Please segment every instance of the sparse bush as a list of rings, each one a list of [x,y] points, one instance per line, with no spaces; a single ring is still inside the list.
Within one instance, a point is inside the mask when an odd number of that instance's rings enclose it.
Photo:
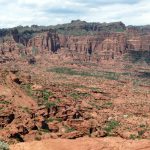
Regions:
[[[110,107],[114,104],[111,102],[107,102],[103,104],[102,107],[107,107],[105,108]]]
[[[86,93],[71,93],[70,95],[74,100],[78,100],[82,98],[90,96],[90,94]]]
[[[65,125],[66,133],[69,133],[75,131],[75,128],[70,127],[66,126]]]
[[[125,69],[130,69],[134,66],[127,64],[129,65],[125,65],[124,68]]]
[[[138,137],[134,134],[131,134],[129,138],[133,140],[134,140]]]
[[[48,102],[45,104],[46,108],[50,108],[56,106],[56,103],[54,102]]]
[[[90,88],[92,92],[97,93],[101,93],[102,91],[100,88],[92,87]]]
[[[96,72],[92,72],[78,71],[71,68],[63,67],[57,67],[55,68],[49,69],[46,71],[54,72],[60,74],[75,75],[83,76],[92,77],[99,77],[108,79],[113,80],[118,80],[120,76],[120,73],[112,72],[104,72],[100,71],[102,72],[98,71]]]
[[[78,75],[76,71],[70,68],[64,67],[58,67],[56,68],[48,69],[48,71],[54,72],[62,74],[76,75]]]
[[[28,64],[31,64],[32,65],[36,63],[36,60],[34,56],[29,56],[28,59]]]
[[[1,102],[0,100],[0,104],[4,104],[7,105],[12,103],[4,100],[2,100]]]
[[[49,118],[45,121],[47,122],[51,122],[55,121],[62,122],[63,121],[62,118]]]
[[[9,145],[6,143],[2,141],[0,141],[0,150],[9,150]]]
[[[124,59],[128,58],[132,63],[141,63],[142,65],[143,62],[149,64],[150,64],[150,58],[149,60],[150,55],[150,52],[148,50],[142,51],[144,50],[140,51],[130,50],[129,54],[127,56],[126,55]]]
[[[141,135],[142,137],[145,132],[145,130],[141,130],[139,131],[138,132],[138,137],[141,138]]]
[[[25,112],[30,113],[30,109],[27,107],[21,107],[24,113]]]
[[[62,118],[58,118],[56,119],[58,122],[62,122],[64,120]]]
[[[41,139],[41,137],[40,136],[36,136],[35,139],[36,141],[40,141]]]
[[[118,125],[119,127],[119,122],[114,120],[110,120],[112,121],[107,122],[107,124],[105,128],[103,129],[106,131],[107,135],[111,135],[112,130],[116,128]]]
[[[120,75],[120,74],[113,72],[105,72],[104,75],[105,78],[112,80],[118,80]]]
[[[24,47],[24,45],[22,44],[17,44],[17,46],[19,49],[23,49]]]
[[[33,91],[31,85],[32,84],[25,84],[27,85],[22,85],[22,86],[30,97],[31,96],[33,95]]]
[[[46,101],[48,101],[48,98],[53,95],[53,93],[46,90],[43,90],[42,93],[43,99]]]
[[[32,49],[32,55],[37,55],[38,53],[38,48],[33,46]]]
[[[137,135],[133,134],[131,134],[129,138],[133,140],[137,139],[141,139],[144,134],[146,131],[145,129],[138,131],[138,134]]]
[[[56,119],[52,118],[49,118],[45,121],[48,122],[52,122]]]
[[[51,131],[48,129],[40,129],[40,132],[49,133]]]

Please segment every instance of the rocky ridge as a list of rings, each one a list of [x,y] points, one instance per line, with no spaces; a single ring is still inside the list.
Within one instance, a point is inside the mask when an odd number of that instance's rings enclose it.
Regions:
[[[69,24],[45,27],[36,26],[28,27],[18,27],[11,29],[1,30],[0,34],[1,38],[0,47],[0,51],[1,55],[8,55],[15,54],[25,56],[30,54],[35,55],[42,53],[49,52],[50,54],[54,53],[58,53],[64,59],[69,57],[71,60],[78,61],[86,61],[86,62],[90,61],[94,62],[99,63],[104,60],[115,60],[122,59],[123,55],[128,53],[137,51],[141,53],[147,52],[149,56],[150,46],[150,30],[148,26],[138,27],[130,26],[126,27],[122,22],[110,23],[109,24],[105,23],[102,24],[98,23],[88,23],[84,21],[77,20],[73,21]]]
[[[67,24],[54,26],[44,27],[34,25],[30,27],[18,27],[11,29],[4,29],[0,30],[0,119],[0,141],[4,141],[13,144],[20,142],[26,142],[35,140],[56,139],[73,139],[89,137],[102,139],[110,136],[122,138],[121,142],[126,139],[134,140],[139,139],[150,139],[150,109],[149,105],[150,93],[149,71],[150,57],[150,39],[149,26],[137,27],[131,26],[127,27],[121,22],[105,24],[107,23],[89,23],[77,20]]]

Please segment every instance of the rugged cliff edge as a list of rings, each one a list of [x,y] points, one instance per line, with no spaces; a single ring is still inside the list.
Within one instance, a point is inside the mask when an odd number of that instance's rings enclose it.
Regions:
[[[34,25],[30,27],[22,27],[22,26],[10,29],[0,29],[0,52],[1,56],[5,56],[13,54],[21,55],[22,56],[31,54],[34,55],[41,53],[47,52],[52,53],[57,53],[63,55],[63,58],[69,57],[70,58],[77,61],[90,61],[94,62],[99,63],[104,60],[117,60],[127,53],[132,54],[137,52],[141,55],[146,53],[149,58],[150,54],[150,26],[136,26],[138,27],[130,26],[125,26],[122,22],[108,23],[88,23],[84,21],[76,20],[68,24],[53,26],[43,27]]]
[[[24,148],[30,149],[33,143],[32,149],[37,148],[46,149],[47,144],[46,140],[51,144],[52,139],[56,139],[56,146],[62,145],[62,140],[57,145],[58,139],[76,139],[72,141],[74,149],[82,149],[82,142],[80,146],[80,137],[86,149],[91,149],[100,148],[96,145],[100,143],[103,149],[123,149],[126,143],[127,149],[149,149],[149,143],[145,140],[137,141],[129,141],[131,140],[150,139],[150,66],[150,26],[126,26],[121,22],[111,23],[107,24],[93,23],[88,23],[84,21],[77,20],[67,24],[44,27],[34,25],[30,27],[17,27],[10,29],[1,29],[0,32],[0,143],[5,145],[4,141],[11,145],[20,142],[30,142],[36,140],[45,140],[40,142],[34,142],[28,145],[28,143],[16,145],[14,149]],[[95,145],[90,145],[86,148],[86,143],[93,142],[93,138],[97,139]],[[110,137],[110,141],[105,142],[105,137]],[[64,144],[64,149],[70,141],[66,140],[66,146]],[[147,146],[139,146],[143,142]],[[38,144],[42,144],[44,148],[39,147]],[[80,147],[75,147],[77,142]],[[84,142],[86,137],[88,142]]]

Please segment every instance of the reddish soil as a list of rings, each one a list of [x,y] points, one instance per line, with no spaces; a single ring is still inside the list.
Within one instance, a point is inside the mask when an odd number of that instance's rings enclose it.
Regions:
[[[39,149],[45,150],[49,149],[58,150],[76,149],[95,150],[104,149],[125,150],[136,149],[134,150],[150,149],[150,144],[148,140],[150,137],[150,85],[149,48],[150,35],[148,31],[146,35],[133,30],[129,31],[127,28],[123,32],[107,33],[103,32],[94,36],[63,36],[51,31],[42,32],[36,33],[34,37],[29,39],[24,39],[16,32],[8,38],[4,38],[0,44],[0,137],[0,141],[4,141],[11,145],[11,150],[18,150]]]
[[[39,147],[38,144],[44,147],[47,147],[47,141],[42,141],[47,139],[50,147],[51,145],[53,149],[59,149],[57,142],[64,143],[64,146],[62,143],[62,149],[66,149],[71,146],[75,149],[81,149],[85,144],[85,149],[96,149],[99,142],[103,143],[99,145],[105,149],[111,149],[111,147],[122,149],[125,143],[124,149],[135,148],[140,149],[140,143],[145,143],[141,139],[150,139],[150,107],[149,103],[150,97],[149,78],[139,78],[137,72],[132,70],[133,68],[127,71],[122,69],[122,64],[115,70],[109,68],[113,67],[109,65],[94,66],[91,64],[81,65],[63,62],[61,64],[52,59],[48,59],[48,54],[43,57],[38,56],[36,65],[30,65],[23,61],[18,61],[16,65],[8,63],[2,66],[1,67],[0,98],[0,115],[1,123],[0,138],[10,144],[21,142],[28,142],[36,140],[42,140],[41,143],[35,142],[30,144],[26,143],[21,145],[25,149],[30,149],[30,146],[34,148]],[[76,141],[62,140],[50,140],[53,139],[61,139],[77,139]],[[138,140],[134,142],[126,140],[127,139]],[[110,136],[116,137],[120,138],[105,138]],[[135,66],[134,70],[138,70],[138,66]],[[92,138],[84,140],[87,136]],[[57,55],[52,57],[57,59]],[[81,138],[81,144],[79,140],[77,138]],[[146,145],[150,143],[147,140]],[[108,72],[110,69],[113,73]],[[91,139],[93,138],[101,138],[99,139]],[[130,71],[131,74],[127,73]],[[21,147],[17,145],[18,148]]]
[[[21,143],[16,145],[11,146],[11,150],[50,150],[89,150],[149,150],[150,148],[150,141],[148,140],[143,140],[139,141],[139,140],[134,141],[130,140],[125,140],[118,138],[78,138],[80,139],[72,140],[61,139],[53,140],[54,139],[40,141],[27,143]]]

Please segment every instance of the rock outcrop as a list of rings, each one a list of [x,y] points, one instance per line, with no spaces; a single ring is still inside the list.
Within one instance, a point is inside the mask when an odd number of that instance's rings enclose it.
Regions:
[[[53,29],[47,28],[49,29],[37,29],[38,27],[32,29],[32,27],[28,29],[20,28],[24,31],[21,31],[17,28],[6,31],[1,33],[0,52],[1,55],[8,55],[14,53],[23,56],[31,54],[34,55],[47,52],[52,53],[59,53],[59,51],[63,52],[63,57],[69,57],[73,60],[78,61],[90,61],[99,63],[103,60],[117,60],[123,56],[123,54],[127,53],[131,51],[150,51],[150,29],[147,27],[131,27],[133,26],[126,27],[122,22],[105,24],[107,23],[100,24],[98,23],[89,23],[82,21],[77,20],[70,23],[71,24],[58,25]]]

